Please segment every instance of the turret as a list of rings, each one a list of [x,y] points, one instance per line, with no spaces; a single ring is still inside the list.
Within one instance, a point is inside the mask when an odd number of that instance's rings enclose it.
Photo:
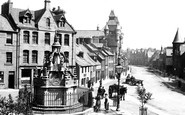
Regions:
[[[172,43],[173,43],[173,52],[174,56],[177,55],[175,56],[180,55],[180,45],[184,43],[184,38],[183,40],[181,36],[179,36],[179,27],[176,32],[175,38],[174,39]]]

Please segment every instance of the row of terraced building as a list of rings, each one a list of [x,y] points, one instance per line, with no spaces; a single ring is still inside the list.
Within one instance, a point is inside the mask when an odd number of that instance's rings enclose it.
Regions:
[[[82,86],[87,87],[87,83],[90,79],[94,83],[101,79],[114,78],[115,74],[115,65],[117,64],[119,40],[121,40],[123,36],[119,22],[113,11],[110,12],[109,18],[104,27],[100,30],[98,26],[96,30],[75,30],[71,24],[67,20],[65,16],[65,11],[59,7],[55,9],[50,10],[50,0],[44,0],[44,7],[39,10],[33,11],[29,9],[25,9],[13,8],[13,3],[9,0],[1,5],[0,26],[0,48],[1,58],[0,67],[0,88],[20,88],[25,84],[29,85],[33,83],[33,79],[35,74],[35,69],[41,72],[44,60],[51,51],[52,49],[51,45],[53,44],[54,40],[54,36],[58,36],[61,47],[61,51],[65,56],[68,60],[64,62],[70,70],[78,79],[78,85]],[[128,65],[128,63],[124,63],[124,65]]]

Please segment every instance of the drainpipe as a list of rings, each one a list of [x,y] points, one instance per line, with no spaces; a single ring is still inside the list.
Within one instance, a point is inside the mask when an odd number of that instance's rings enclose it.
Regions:
[[[20,28],[18,28],[17,31],[17,35],[16,48],[16,76],[17,78],[16,83],[18,90],[20,87],[19,88],[20,83],[19,85],[20,80],[19,75],[19,68],[20,54]]]
[[[74,34],[72,32],[72,56],[71,61],[72,59],[71,63],[72,61],[71,65],[73,66],[73,61],[74,57],[73,59],[74,53],[73,55],[74,51],[74,42],[73,37],[74,39]],[[74,69],[72,69],[73,71],[72,72],[74,72]],[[74,74],[75,73],[73,73],[73,74]]]

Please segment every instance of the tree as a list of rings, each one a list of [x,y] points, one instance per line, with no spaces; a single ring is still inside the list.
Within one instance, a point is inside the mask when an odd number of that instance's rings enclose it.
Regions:
[[[0,114],[4,115],[15,114],[21,114],[28,115],[28,114],[30,115],[31,113],[31,108],[30,97],[31,95],[26,86],[24,87],[26,88],[19,90],[19,93],[17,101],[13,102],[15,101],[13,100],[11,94],[9,94],[8,99],[5,97],[0,97]]]
[[[148,92],[145,91],[147,90],[143,87],[138,86],[137,89],[138,99],[140,100],[141,104],[140,111],[141,109],[141,115],[144,115],[146,113],[143,111],[147,111],[146,106],[145,108],[145,104],[149,101],[147,100],[151,100],[152,93]]]

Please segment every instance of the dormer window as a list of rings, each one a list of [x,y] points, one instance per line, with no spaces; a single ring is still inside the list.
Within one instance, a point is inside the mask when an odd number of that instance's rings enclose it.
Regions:
[[[62,17],[58,22],[58,26],[61,27],[65,27],[65,25],[66,21],[64,17]]]
[[[19,14],[20,22],[24,23],[23,24],[27,23],[31,23],[32,15],[29,9],[28,10],[20,12]]]
[[[48,18],[46,18],[46,26],[49,27],[50,27],[50,19]]]
[[[25,14],[27,15],[24,17],[24,23],[30,23],[31,18],[30,18],[29,14]]]

